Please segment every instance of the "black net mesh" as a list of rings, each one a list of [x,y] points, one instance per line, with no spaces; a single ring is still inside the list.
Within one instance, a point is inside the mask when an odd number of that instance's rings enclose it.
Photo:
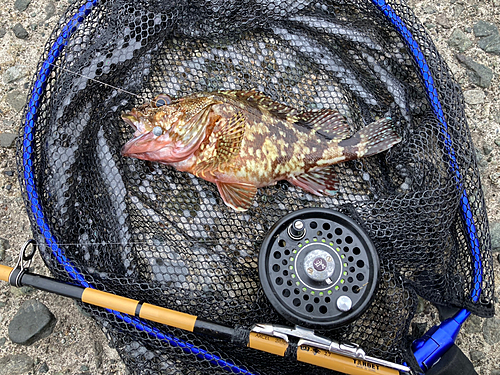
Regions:
[[[345,327],[320,333],[332,338],[358,343],[368,354],[394,361],[409,360],[408,327],[416,308],[417,294],[435,303],[466,308],[483,317],[493,315],[493,279],[487,219],[473,149],[464,114],[461,92],[427,34],[403,1],[389,1],[395,16],[410,31],[421,54],[417,63],[406,41],[373,1],[282,1],[266,0],[220,1],[119,0],[97,2],[85,12],[84,1],[72,5],[52,35],[42,62],[51,56],[49,50],[68,29],[67,24],[80,8],[79,28],[72,30],[42,89],[30,147],[31,157],[26,161],[26,140],[19,147],[19,167],[34,231],[43,245],[48,235],[40,221],[41,214],[61,251],[57,256],[53,246],[42,246],[44,261],[58,279],[73,280],[69,275],[78,272],[94,287],[231,326],[250,326],[257,322],[287,324],[268,303],[261,289],[257,269],[259,246],[270,227],[288,212],[307,207],[333,208],[351,216],[367,230],[377,249],[381,263],[380,284],[373,303],[359,319]],[[132,130],[119,115],[162,93],[177,97],[191,93],[218,89],[259,90],[275,100],[301,110],[329,108],[341,111],[354,131],[382,116],[391,116],[403,141],[383,154],[336,165],[341,190],[334,197],[315,197],[285,182],[259,189],[252,208],[240,214],[225,206],[213,184],[163,165],[120,156],[121,147],[131,138]],[[152,332],[102,309],[87,307],[101,324],[133,373],[226,373],[231,364],[258,374],[304,373],[308,366],[220,341],[152,324]],[[474,258],[469,224],[473,221],[480,255]],[[447,129],[436,115],[433,99],[439,99]],[[482,280],[475,286],[474,260],[483,267]],[[31,187],[35,186],[42,211],[33,207]],[[134,96],[88,79],[90,77],[139,95]],[[437,96],[427,95],[428,78],[432,76]],[[33,183],[26,180],[26,165],[33,166]],[[463,189],[467,194],[469,209],[463,214]],[[74,268],[60,263],[67,257]],[[429,66],[419,72],[424,58]]]

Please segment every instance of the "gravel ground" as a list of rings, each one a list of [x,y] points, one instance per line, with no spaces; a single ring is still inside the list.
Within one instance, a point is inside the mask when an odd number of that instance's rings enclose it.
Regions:
[[[499,85],[500,63],[500,39],[490,24],[500,25],[500,0],[444,0],[439,2],[410,0],[409,4],[426,27],[464,92],[467,116],[479,162],[494,247],[500,252],[500,112],[500,90]],[[104,335],[92,320],[81,313],[72,300],[29,289],[18,290],[1,282],[0,287],[0,375],[5,374],[125,374],[126,370],[116,351],[109,347]],[[7,239],[10,244],[0,241],[0,263],[13,266],[19,248],[31,235],[16,176],[15,152],[8,133],[16,133],[30,82],[48,36],[69,3],[62,0],[6,0],[0,10],[0,128],[0,238]],[[458,339],[459,346],[472,360],[479,375],[500,375],[500,350],[494,348],[500,339],[500,312],[495,318],[487,320],[474,317],[467,322]],[[34,298],[45,304],[55,316],[57,320],[53,333],[30,346],[17,345],[9,340],[8,326],[23,302]],[[423,301],[414,322],[437,323],[437,310]],[[37,273],[48,274],[42,262],[37,257],[32,268]],[[500,265],[494,253],[495,283],[499,286]],[[10,370],[6,361],[17,366]]]

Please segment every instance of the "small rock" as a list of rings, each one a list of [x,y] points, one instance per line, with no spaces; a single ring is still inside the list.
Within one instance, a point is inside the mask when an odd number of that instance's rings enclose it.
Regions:
[[[6,186],[5,184],[5,189],[8,191],[10,191],[12,187],[12,185],[11,184],[7,184]],[[2,260],[1,258],[0,260]]]
[[[21,12],[26,10],[31,2],[31,0],[16,0],[14,4],[14,8]]]
[[[26,95],[22,92],[18,90],[13,90],[7,94],[5,99],[10,106],[14,109],[19,112],[23,109],[26,102]]]
[[[480,20],[473,27],[474,35],[477,37],[484,37],[496,34],[498,34],[498,29],[496,25]]]
[[[483,147],[483,151],[486,156],[488,156],[493,151],[493,147],[487,144],[484,144]]]
[[[34,292],[35,290],[33,287],[29,286],[23,286],[19,288],[14,286],[11,286],[10,290],[11,294],[17,297],[28,295]]]
[[[470,351],[470,358],[472,362],[476,365],[483,359],[486,357],[486,354],[483,352],[479,350],[474,350],[474,349]]]
[[[45,19],[47,20],[54,16],[56,12],[56,8],[54,3],[53,2],[49,2],[45,7],[45,11],[46,15]]]
[[[86,372],[87,372],[91,369],[86,365],[82,365],[79,370],[79,371]]]
[[[495,145],[498,145],[496,146],[500,147],[500,137],[499,139],[495,139],[494,141]]]
[[[24,27],[19,23],[15,25],[14,25],[12,29],[14,33],[15,36],[20,39],[27,39],[28,37],[28,33]]]
[[[0,308],[2,308],[6,306],[7,305],[6,302],[0,301]]]
[[[435,28],[437,26],[433,23],[429,22],[425,22],[424,25],[426,28],[430,30]]]
[[[7,251],[10,247],[10,244],[8,240],[3,238],[0,238],[0,261],[4,260],[6,249]],[[4,307],[2,306],[0,305],[0,307]]]
[[[0,38],[3,38],[6,34],[7,30],[6,29],[2,27],[1,29],[0,27]]]
[[[4,174],[8,177],[13,177],[14,175],[14,171],[4,171]]]
[[[448,29],[452,28],[453,24],[450,21],[448,17],[445,16],[447,15],[441,14],[437,17],[436,18],[436,23],[446,29]]]
[[[465,324],[465,330],[466,332],[475,334],[480,332],[482,331],[483,319],[475,315],[471,315],[467,320]]]
[[[15,141],[17,137],[17,134],[13,133],[0,133],[0,147],[8,148],[16,146],[15,145]]]
[[[412,322],[411,324],[412,332],[412,336],[415,338],[419,338],[423,336],[427,330],[427,324],[425,323],[420,323]]]
[[[475,149],[476,159],[477,163],[480,168],[484,168],[487,167],[488,163],[486,159],[480,151],[476,148]]]
[[[98,341],[94,341],[94,346],[93,344],[96,368],[99,369],[102,367],[103,355],[103,348],[102,344]]]
[[[500,222],[496,222],[498,223],[491,223],[490,225],[490,229],[491,243],[492,251],[496,252],[500,251]]]
[[[426,6],[422,9],[425,14],[432,14],[437,13],[437,9],[433,6],[432,5],[428,5]]]
[[[468,90],[463,93],[465,102],[468,104],[473,105],[484,103],[485,97],[485,93],[481,90],[475,89],[477,90]]]
[[[469,77],[471,82],[481,87],[487,88],[491,85],[491,81],[493,77],[493,71],[489,68],[483,65],[476,62],[470,58],[466,56],[461,54],[457,54],[456,57],[459,62],[466,66]]]
[[[496,370],[492,370],[489,375],[500,375],[500,369],[494,369]]]
[[[478,46],[486,52],[488,53],[500,55],[500,35],[496,34],[497,35],[491,35],[487,37],[481,38],[478,43]]]
[[[25,354],[16,355],[10,354],[0,359],[0,375],[18,375],[25,374],[33,370],[34,363],[33,359]]]
[[[25,73],[21,71],[21,69],[17,66],[13,66],[9,68],[8,68],[3,75],[3,79],[4,83],[11,83],[16,81],[20,79],[25,76]]]
[[[49,368],[47,364],[45,363],[47,362],[43,362],[39,368],[37,372],[38,374],[47,373],[49,370]]]
[[[4,337],[0,338],[0,347],[1,347],[5,344],[6,340],[6,339],[7,338]]]
[[[467,36],[464,32],[457,28],[457,29],[454,30],[452,34],[448,40],[448,44],[450,47],[458,49],[458,51],[463,52],[468,49],[472,46],[472,42]]]
[[[49,336],[52,332],[56,323],[56,319],[47,307],[37,300],[28,300],[22,304],[19,310],[10,323],[8,328],[9,338],[15,343],[28,346],[41,339]]]
[[[496,185],[500,186],[500,172],[492,172],[489,177],[492,183]]]
[[[485,319],[485,321],[483,327],[483,336],[485,340],[488,344],[492,345],[500,341],[500,319],[493,317],[495,318],[491,318]]]

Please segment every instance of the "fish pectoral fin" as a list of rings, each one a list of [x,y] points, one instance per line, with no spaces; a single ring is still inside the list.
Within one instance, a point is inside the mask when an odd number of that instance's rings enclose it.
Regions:
[[[216,148],[216,158],[218,163],[221,164],[230,160],[231,158],[239,153],[241,144],[245,131],[245,118],[242,112],[238,112],[230,118],[221,128],[218,132],[218,138]]]
[[[308,130],[312,130],[321,135],[329,139],[338,139],[339,141],[348,138],[351,134],[351,130],[345,117],[339,111],[328,109],[323,109],[321,110],[314,110],[300,113],[297,117],[295,124]]]
[[[220,194],[226,205],[232,208],[237,211],[246,211],[251,206],[253,199],[256,194],[257,190],[256,186],[251,184],[245,183],[240,183],[234,182],[230,183],[226,182],[216,181],[217,186]]]
[[[289,178],[288,181],[292,184],[301,188],[313,194],[321,196],[324,195],[334,195],[338,190],[339,182],[333,167],[328,167],[323,169],[312,172],[305,173],[300,175]]]
[[[207,170],[216,170],[224,164],[230,162],[233,157],[239,154],[241,144],[245,130],[245,120],[244,116],[240,111],[234,115],[224,124],[220,128],[215,135],[217,139],[214,156],[197,164],[193,171],[194,175],[203,176]]]

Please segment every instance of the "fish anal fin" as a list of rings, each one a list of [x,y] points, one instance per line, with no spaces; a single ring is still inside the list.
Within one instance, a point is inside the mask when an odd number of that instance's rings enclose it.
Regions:
[[[320,110],[314,110],[300,113],[297,117],[295,124],[297,125],[316,132],[331,140],[332,139],[342,140],[348,138],[351,134],[351,130],[345,117],[338,111],[330,109],[324,109]]]
[[[288,181],[292,184],[301,188],[311,193],[319,196],[326,195],[334,195],[338,190],[339,181],[333,167],[328,167],[326,168],[306,173],[289,178]]]
[[[255,185],[246,183],[216,181],[217,186],[220,194],[225,204],[233,209],[237,211],[245,211],[249,209],[252,203],[254,196],[256,195],[257,189]]]

